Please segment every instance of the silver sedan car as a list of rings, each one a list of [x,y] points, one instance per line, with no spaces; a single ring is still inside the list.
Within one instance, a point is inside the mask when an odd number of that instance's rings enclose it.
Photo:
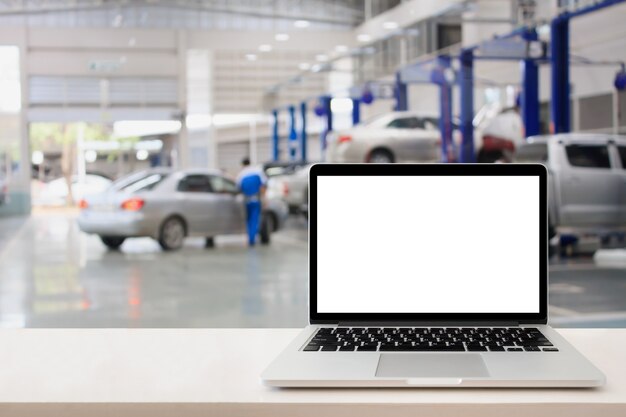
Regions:
[[[127,237],[151,237],[157,240],[164,250],[173,250],[181,247],[186,236],[201,236],[206,238],[206,246],[211,247],[214,243],[213,238],[218,235],[240,234],[245,232],[245,214],[243,198],[234,182],[217,171],[207,170],[194,170],[176,171],[162,168],[143,171],[117,180],[105,193],[87,197],[79,203],[81,210],[78,220],[79,228],[84,232],[99,235],[103,243],[111,249],[118,249]],[[281,227],[288,215],[288,209],[285,203],[275,198],[268,198],[264,205],[260,235],[261,243],[269,243],[271,233]]]

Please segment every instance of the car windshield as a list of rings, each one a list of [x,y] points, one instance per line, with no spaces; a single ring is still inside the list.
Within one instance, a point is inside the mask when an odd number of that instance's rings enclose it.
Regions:
[[[547,145],[542,143],[534,143],[532,144],[526,144],[522,146],[518,149],[516,153],[515,158],[517,162],[543,162],[547,161]]]

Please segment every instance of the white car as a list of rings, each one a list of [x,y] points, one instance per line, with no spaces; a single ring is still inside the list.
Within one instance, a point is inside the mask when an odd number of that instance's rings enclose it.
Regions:
[[[68,188],[66,179],[61,177],[44,184],[40,185],[38,189],[33,190],[33,204],[47,206],[62,206],[67,204]],[[81,183],[77,175],[72,176],[71,185],[73,201],[75,205],[83,198],[104,192],[113,183],[109,178],[94,174],[86,174],[84,178],[84,182]]]
[[[592,134],[573,133],[567,134],[536,136],[528,138],[527,143],[519,147],[515,155],[515,163],[542,163],[547,167],[549,174],[548,192],[549,196],[548,206],[551,235],[555,234],[557,230],[562,233],[574,233],[601,234],[605,232],[626,230],[626,137],[606,134]]]
[[[297,169],[292,173],[274,176],[269,179],[268,184],[268,195],[275,195],[282,199],[288,206],[290,213],[294,214],[303,213],[307,214],[308,208],[308,177],[310,169],[313,164],[308,164]]]
[[[393,112],[375,118],[351,129],[338,132],[329,132],[327,139],[327,161],[332,162],[346,163],[353,162],[391,163],[396,162],[436,162],[440,160],[440,136],[437,117],[409,112]]]
[[[351,162],[355,163],[368,162],[380,163],[403,162],[441,162],[441,137],[438,117],[411,112],[392,112],[375,118],[351,129],[328,133],[327,161],[332,162]],[[523,143],[523,130],[521,116],[514,110],[503,111],[487,115],[477,115],[473,122],[475,127],[474,138],[474,149],[478,162],[493,162],[500,159],[509,160],[516,147]],[[453,141],[458,152],[462,137],[454,122]]]

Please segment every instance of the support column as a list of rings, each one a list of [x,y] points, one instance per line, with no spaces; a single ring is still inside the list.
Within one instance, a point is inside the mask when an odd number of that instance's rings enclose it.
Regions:
[[[396,101],[395,111],[408,111],[408,87],[406,83],[402,82],[399,71],[396,75],[396,81],[394,89],[394,93]]]
[[[522,71],[522,77],[521,112],[525,130],[525,137],[536,135],[540,134],[540,119],[539,96],[539,72],[537,62],[533,59],[528,58],[521,61]],[[529,29],[523,33],[523,38],[527,41],[538,41],[538,36],[535,29]]]
[[[273,118],[272,143],[272,161],[278,161],[280,153],[279,144],[279,127],[278,110],[273,110],[272,113]]]
[[[294,162],[296,158],[297,144],[296,122],[295,115],[295,106],[291,105],[288,107],[289,119],[289,132],[288,141],[289,159]]]
[[[352,102],[352,125],[354,126],[359,124],[361,119],[360,108],[361,100],[358,98],[351,98]]]
[[[307,103],[303,101],[300,105],[300,113],[301,117],[300,130],[300,157],[303,162],[307,162]]]
[[[466,163],[471,163],[475,162],[474,145],[474,129],[473,125],[474,109],[473,67],[474,57],[472,49],[462,49],[460,56],[460,72],[458,81],[460,93],[460,127],[462,135],[462,139],[461,148],[459,154],[459,162]]]
[[[452,90],[451,85],[446,76],[451,69],[451,56],[443,55],[438,57],[439,71],[436,81],[439,85],[440,91],[440,120],[441,144],[442,162],[453,162],[456,158],[452,135],[453,131],[452,120]]]
[[[551,36],[550,51],[551,73],[551,128],[554,133],[565,133],[570,132],[570,107],[569,52],[569,20],[566,18],[556,18],[551,23]]]
[[[323,160],[325,156],[325,152],[327,145],[327,136],[333,129],[333,118],[331,104],[332,96],[322,96],[321,98],[322,106],[324,111],[323,114],[325,118],[326,124],[325,129],[323,129],[321,135],[320,139],[321,153],[321,159]]]

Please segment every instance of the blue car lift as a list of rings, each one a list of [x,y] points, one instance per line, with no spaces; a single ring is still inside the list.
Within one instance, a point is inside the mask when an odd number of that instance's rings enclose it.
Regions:
[[[432,58],[425,61],[416,63],[399,70],[396,75],[396,84],[394,90],[396,100],[395,111],[404,111],[408,110],[408,83],[429,83],[439,86],[440,112],[439,127],[442,135],[441,142],[441,148],[442,162],[451,162],[455,160],[455,148],[452,138],[453,129],[452,118],[452,87],[448,75],[451,71],[451,57],[448,55],[439,55],[438,57]]]
[[[626,0],[604,0],[586,7],[583,7],[573,11],[562,13],[552,20],[550,25],[551,31],[550,59],[551,67],[551,128],[554,133],[565,133],[570,132],[571,128],[570,107],[570,72],[569,49],[569,23],[572,18],[587,14],[624,2]]]

